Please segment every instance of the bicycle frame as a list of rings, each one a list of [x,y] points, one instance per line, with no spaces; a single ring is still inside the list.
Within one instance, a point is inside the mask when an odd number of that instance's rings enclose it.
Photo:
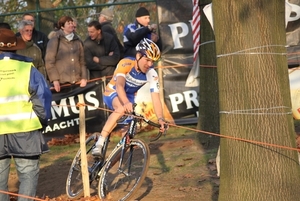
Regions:
[[[123,142],[121,146],[123,146],[122,149],[121,154],[120,161],[118,169],[118,171],[122,173],[127,176],[131,175],[130,174],[130,170],[132,159],[132,154],[130,154],[130,156],[128,166],[128,172],[126,173],[120,169],[123,163],[123,160],[126,149],[127,151],[126,145],[129,144],[131,138],[132,139],[134,137],[136,129],[136,125],[138,121],[138,118],[134,116],[134,117],[130,123],[129,129],[127,131],[123,137],[122,136],[121,142]],[[132,153],[133,149],[134,148],[130,147],[130,153]]]
[[[120,168],[122,166],[123,162],[124,155],[126,150],[127,150],[126,145],[129,144],[130,140],[133,139],[136,133],[136,129],[137,123],[141,120],[142,120],[150,125],[154,126],[159,128],[160,125],[153,122],[144,118],[142,115],[139,115],[134,112],[133,112],[130,114],[134,117],[133,118],[129,124],[129,127],[124,136],[122,137],[120,141],[113,150],[101,166],[102,167],[106,164],[107,160],[115,151],[119,146],[123,146],[121,153],[119,167],[118,166],[119,171],[121,171]],[[110,135],[111,135],[110,133],[107,139],[104,144],[103,151],[104,159],[105,157],[109,141]],[[130,170],[132,158],[132,154],[131,153],[129,161],[128,166],[128,170],[127,177],[130,173]],[[127,116],[123,116],[118,122],[121,121],[119,122],[125,121],[123,120],[127,118]],[[159,139],[162,134],[166,135],[165,134],[166,132],[162,133],[159,133],[158,137],[155,140]],[[132,153],[133,150],[131,146],[130,154],[131,152]],[[100,170],[98,174],[100,177],[101,172]],[[123,171],[122,173],[126,175]]]

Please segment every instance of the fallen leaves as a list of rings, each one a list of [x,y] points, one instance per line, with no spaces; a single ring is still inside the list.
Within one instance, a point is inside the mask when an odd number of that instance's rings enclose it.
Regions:
[[[74,135],[72,134],[68,134],[63,136],[65,137],[63,138],[52,138],[50,141],[49,140],[47,144],[50,146],[65,145],[67,145],[75,143],[79,143],[79,134]],[[86,135],[87,138],[90,135]]]
[[[71,200],[74,201],[103,201],[105,200],[101,200],[98,196],[91,196],[93,197],[88,197],[82,198],[75,200]],[[46,197],[45,201],[71,201],[70,199],[63,197],[58,197],[56,198],[51,199],[47,198]]]

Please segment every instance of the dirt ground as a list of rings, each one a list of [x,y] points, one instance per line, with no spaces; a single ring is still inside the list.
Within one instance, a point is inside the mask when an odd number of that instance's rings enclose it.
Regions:
[[[219,190],[219,178],[216,174],[216,168],[215,159],[219,140],[215,137],[209,138],[210,144],[200,143],[202,141],[196,133],[187,132],[179,136],[172,136],[166,139],[161,138],[159,141],[149,144],[151,155],[150,164],[146,179],[138,192],[132,201],[164,201],[169,200],[208,201],[217,201]],[[66,195],[65,190],[66,177],[72,160],[58,160],[59,162],[41,168],[40,173],[39,182],[37,190],[37,198],[49,201],[69,201]],[[9,185],[10,192],[18,192],[18,179],[16,174],[10,174]],[[96,190],[93,186],[92,188],[90,201],[99,201]],[[299,137],[300,135],[300,124],[296,124],[295,130]],[[300,137],[297,138],[298,148],[300,148]],[[59,157],[63,158],[68,153],[61,153]],[[14,201],[17,199],[12,196],[10,201]],[[80,201],[88,200],[88,198],[81,198]],[[47,157],[46,154],[42,156]]]
[[[136,201],[158,201],[175,200],[204,201],[217,201],[219,183],[219,179],[216,175],[215,157],[217,146],[212,146],[208,149],[203,149],[194,134],[184,134],[178,138],[162,140],[157,141],[159,142],[149,144],[151,153],[150,166],[145,181],[133,200]],[[37,196],[42,199],[46,199],[52,201],[68,201],[65,190],[66,177],[72,160],[67,160],[56,163],[46,167],[41,168],[37,192]],[[17,192],[17,188],[18,184],[16,175],[10,175],[9,188],[11,192]],[[91,195],[93,199],[97,201],[95,189],[91,189]]]

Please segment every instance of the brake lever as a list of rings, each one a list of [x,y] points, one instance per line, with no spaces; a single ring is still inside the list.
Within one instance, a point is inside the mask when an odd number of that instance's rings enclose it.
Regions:
[[[168,122],[164,122],[167,124],[164,124],[164,131],[163,134],[165,138],[167,131],[168,126],[169,128]]]

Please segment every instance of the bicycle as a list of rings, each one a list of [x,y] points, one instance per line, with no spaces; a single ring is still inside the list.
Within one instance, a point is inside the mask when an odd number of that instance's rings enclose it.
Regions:
[[[134,194],[142,184],[146,176],[150,160],[150,151],[148,145],[143,140],[134,138],[138,122],[143,121],[150,125],[159,128],[160,125],[134,112],[131,114],[133,118],[129,124],[129,127],[126,133],[117,145],[106,159],[105,158],[107,152],[108,144],[110,141],[111,133],[107,138],[104,144],[102,152],[104,157],[102,159],[92,156],[92,150],[95,146],[96,136],[90,136],[86,141],[86,149],[90,186],[94,181],[98,181],[98,194],[101,199],[106,199],[107,197],[114,200],[125,201],[134,195]],[[66,183],[66,190],[67,196],[71,199],[77,199],[83,195],[83,186],[81,172],[81,151],[79,149],[72,162],[68,175]],[[166,130],[164,133],[160,132],[153,138],[149,140],[152,142],[158,140],[163,134],[166,135]],[[126,117],[119,119],[118,123],[122,122]]]

